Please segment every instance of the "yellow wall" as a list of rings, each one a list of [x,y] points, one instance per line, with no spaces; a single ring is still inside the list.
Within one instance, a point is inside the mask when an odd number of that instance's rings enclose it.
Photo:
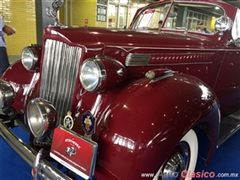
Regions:
[[[211,20],[211,25],[210,26],[214,31],[215,27],[215,23],[217,19],[218,18],[214,18],[214,16]]]
[[[96,21],[97,11],[97,0],[80,0],[82,1],[77,0],[73,0],[72,2],[73,8],[72,6],[73,11],[72,12],[73,19],[73,25],[84,26],[85,26],[85,19],[88,19],[88,26],[101,27],[106,27],[106,22],[100,22]]]
[[[106,27],[106,22],[104,22],[96,21],[97,13],[97,0],[72,0],[72,10],[72,12],[70,7],[71,5],[68,1],[65,2],[68,2],[67,6],[68,22],[69,23],[65,25],[70,25],[70,17],[72,14],[72,25],[75,26],[85,26],[85,19],[88,19],[88,25],[86,26],[95,27]],[[61,8],[59,15],[60,15],[60,22],[64,24],[64,15],[65,7]]]
[[[36,31],[35,10],[35,0],[0,0],[0,13],[2,14],[4,23],[9,26],[15,28],[17,32],[14,35],[10,36],[5,35],[7,46],[8,55],[20,55],[23,48],[28,45],[36,43]]]
[[[80,0],[82,1],[77,0],[73,0],[73,11],[72,16],[74,17],[73,20],[73,25],[78,25],[82,26],[85,25],[85,19],[88,19],[88,26],[93,26],[95,25],[96,17],[96,0]]]
[[[20,55],[23,48],[28,45],[36,43],[36,35],[35,4],[35,0],[0,0],[0,13],[2,14],[4,23],[10,27],[14,27],[17,31],[13,36],[9,36],[5,35],[7,46],[8,56],[16,55]],[[72,24],[74,26],[85,26],[85,19],[88,19],[88,26],[97,27],[106,27],[106,22],[96,21],[97,11],[97,0],[72,0],[72,11],[70,13],[70,3],[68,1],[68,17],[72,13]],[[64,7],[62,7],[60,13],[60,20],[62,24],[64,21]]]

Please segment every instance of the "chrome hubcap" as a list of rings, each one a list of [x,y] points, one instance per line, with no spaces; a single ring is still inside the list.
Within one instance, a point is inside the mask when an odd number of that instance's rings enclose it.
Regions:
[[[174,153],[167,162],[164,167],[162,175],[162,180],[182,180],[181,173],[185,170],[187,170],[190,158],[189,148],[187,144],[185,143],[180,143],[177,147],[175,152]]]

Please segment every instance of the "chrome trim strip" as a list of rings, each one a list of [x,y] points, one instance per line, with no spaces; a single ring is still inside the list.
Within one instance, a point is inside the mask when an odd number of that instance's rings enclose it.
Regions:
[[[130,53],[127,55],[125,65],[128,66],[153,66],[172,65],[181,65],[200,64],[210,64],[212,63],[212,59],[215,53],[211,52],[205,53],[188,53],[184,52],[186,53],[157,53],[153,54],[135,53]]]
[[[212,62],[195,62],[191,63],[171,63],[157,64],[153,64],[143,65],[146,66],[165,66],[180,65],[188,65],[203,64],[212,64]],[[136,65],[130,65],[133,66],[138,66]]]
[[[39,73],[37,73],[35,72],[29,85],[29,86],[26,91],[26,94],[23,95],[25,95],[24,102],[24,107],[26,107],[28,98],[29,98],[30,92],[35,86],[39,79],[39,75],[40,77]]]
[[[8,129],[6,125],[4,125],[0,120],[0,134],[1,136],[16,153],[31,167],[33,167],[33,162],[35,161],[37,154],[37,152],[28,145],[24,143],[24,142]],[[72,179],[63,173],[51,164],[45,159],[41,159],[39,162],[38,167],[38,175],[44,179],[55,179],[68,180],[72,180]]]
[[[184,48],[164,48],[160,47],[162,48],[152,47],[134,47],[134,48],[131,46],[113,46],[109,45],[105,47],[107,47],[118,48],[124,50],[126,52],[130,52],[134,50],[150,50],[148,49],[153,50],[179,50],[183,51],[181,50],[188,51],[202,51],[200,52],[207,51],[211,51],[220,52],[224,51],[229,52],[239,52],[240,50],[239,48],[233,49],[211,49],[195,48],[186,48],[188,47]]]
[[[130,53],[126,58],[126,60],[125,65],[128,66],[144,66],[148,65],[151,57],[151,54],[138,53],[134,54]]]
[[[95,58],[100,59],[102,58],[107,59],[114,61],[118,61],[116,59],[109,56],[104,55],[100,54],[99,54],[95,56]]]

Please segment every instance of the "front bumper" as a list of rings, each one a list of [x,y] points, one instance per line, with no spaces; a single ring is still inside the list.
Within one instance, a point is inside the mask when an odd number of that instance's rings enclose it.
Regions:
[[[42,158],[39,159],[39,153],[37,152],[32,148],[28,145],[26,144],[13,133],[9,130],[7,126],[0,121],[0,135],[17,154],[32,167],[36,168],[38,177],[42,177],[44,179],[53,179],[68,180],[72,180],[72,179],[63,173],[47,161],[46,159]],[[36,159],[38,163],[36,165]]]

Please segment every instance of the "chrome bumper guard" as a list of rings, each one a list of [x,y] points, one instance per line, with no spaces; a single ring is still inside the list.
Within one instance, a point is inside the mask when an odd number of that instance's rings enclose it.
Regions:
[[[0,134],[1,136],[8,144],[24,161],[28,163],[30,167],[36,168],[37,174],[40,177],[44,179],[48,179],[52,180],[53,179],[68,180],[72,180],[72,179],[63,173],[47,161],[47,160],[39,158],[39,154],[41,154],[41,149],[39,153],[38,153],[32,148],[28,145],[26,144],[13,133],[8,129],[6,125],[4,125],[0,120]],[[35,179],[34,176],[33,179]]]

